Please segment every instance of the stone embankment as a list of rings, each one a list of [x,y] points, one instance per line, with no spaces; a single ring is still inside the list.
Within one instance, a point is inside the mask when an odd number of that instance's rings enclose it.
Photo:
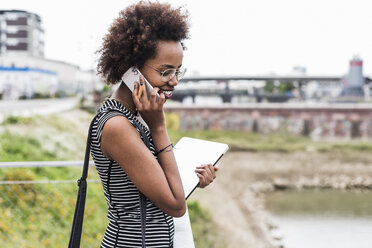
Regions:
[[[319,175],[316,175],[312,178],[302,176],[298,178],[294,179],[280,178],[273,179],[272,181],[260,182],[256,182],[250,187],[257,192],[269,192],[277,190],[299,189],[335,189],[339,190],[352,189],[372,189],[372,178],[368,177],[367,178],[362,176],[353,177],[343,174],[338,175],[323,177]]]

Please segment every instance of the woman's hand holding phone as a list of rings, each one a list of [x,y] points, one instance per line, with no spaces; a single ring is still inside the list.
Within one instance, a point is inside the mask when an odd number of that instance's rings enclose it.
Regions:
[[[165,128],[165,118],[163,106],[165,102],[165,96],[162,92],[157,100],[157,95],[160,89],[158,87],[154,87],[151,92],[149,98],[147,92],[145,80],[142,74],[140,77],[140,82],[135,82],[134,89],[132,93],[133,100],[135,104],[137,109],[148,126],[149,126],[150,130],[155,130],[159,128]],[[140,93],[141,90],[141,95]]]

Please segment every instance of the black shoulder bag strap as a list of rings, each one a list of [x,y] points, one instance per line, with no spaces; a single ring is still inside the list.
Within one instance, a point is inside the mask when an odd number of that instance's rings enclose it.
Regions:
[[[146,246],[145,238],[146,228],[146,198],[139,190],[140,197],[140,201],[141,219],[142,237],[142,247],[145,248]],[[148,148],[149,150],[150,148],[150,142],[144,130],[140,124],[135,121],[133,122],[140,132],[142,137],[143,141]]]
[[[95,116],[91,122],[88,133],[85,155],[83,169],[81,178],[78,181],[78,186],[79,186],[77,199],[75,209],[72,227],[68,248],[79,248],[81,239],[82,230],[84,215],[85,204],[87,188],[87,181],[86,181],[89,165],[90,149],[92,128],[95,120],[99,114],[103,113],[101,112]],[[140,191],[140,202],[141,218],[142,244],[142,248],[146,247],[145,241],[146,223],[146,198]],[[136,121],[134,124],[140,131],[143,141],[150,150],[150,142],[143,129]]]

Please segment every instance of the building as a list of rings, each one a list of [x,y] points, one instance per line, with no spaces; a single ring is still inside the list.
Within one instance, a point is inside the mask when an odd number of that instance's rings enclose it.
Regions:
[[[342,80],[344,86],[341,94],[341,98],[343,96],[360,97],[364,97],[365,93],[364,90],[365,83],[365,78],[363,74],[363,62],[358,56],[354,56],[350,62],[349,72]]]
[[[57,93],[60,95],[73,95],[80,94],[85,95],[99,87],[101,82],[97,77],[94,70],[85,71],[81,70],[78,66],[61,61],[48,59],[44,57],[44,33],[40,16],[36,14],[20,10],[0,10],[0,98],[7,99],[29,98],[38,95],[53,95]]]
[[[44,31],[42,27],[41,19],[39,15],[25,11],[19,10],[0,10],[0,54],[22,53],[26,55],[33,56],[44,56]]]
[[[55,95],[57,92],[58,80],[57,76],[55,72],[46,70],[26,67],[6,67],[0,66],[0,90],[1,98],[5,100],[13,100],[21,98],[31,98],[36,96],[37,94],[41,96]]]
[[[318,82],[316,80],[310,81],[307,83],[305,92],[308,99],[311,98],[324,99],[329,98],[338,101],[342,101],[346,102],[351,101],[359,101],[363,99],[363,98],[367,99],[371,93],[369,92],[372,85],[367,86],[367,81],[363,74],[363,62],[358,56],[354,56],[349,63],[349,73],[340,78],[340,81]]]
[[[93,87],[98,87],[101,81],[97,77],[94,71],[83,71],[78,66],[60,61],[48,59],[42,57],[38,57],[25,55],[0,55],[0,96],[2,93],[4,97],[11,95],[11,99],[20,98],[27,98],[32,97],[36,94],[46,95],[47,94],[53,95],[57,93],[60,95],[66,95],[87,94],[93,90]]]

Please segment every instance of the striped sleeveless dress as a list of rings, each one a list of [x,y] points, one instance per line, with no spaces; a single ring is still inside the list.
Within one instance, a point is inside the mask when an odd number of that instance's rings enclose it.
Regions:
[[[92,131],[91,152],[98,173],[102,182],[104,193],[108,206],[108,214],[109,224],[106,229],[104,237],[100,247],[102,248],[141,247],[142,244],[141,237],[140,196],[139,191],[117,162],[109,159],[102,154],[100,144],[103,127],[107,120],[115,116],[122,116],[128,119],[134,125],[135,122],[142,126],[150,141],[151,146],[150,149],[156,158],[155,153],[155,148],[149,130],[139,122],[137,118],[124,107],[121,103],[114,99],[107,99],[103,104],[101,108],[101,112],[93,125]],[[174,226],[173,218],[169,216],[156,206],[148,199],[146,199],[146,247],[168,248],[173,246]]]

